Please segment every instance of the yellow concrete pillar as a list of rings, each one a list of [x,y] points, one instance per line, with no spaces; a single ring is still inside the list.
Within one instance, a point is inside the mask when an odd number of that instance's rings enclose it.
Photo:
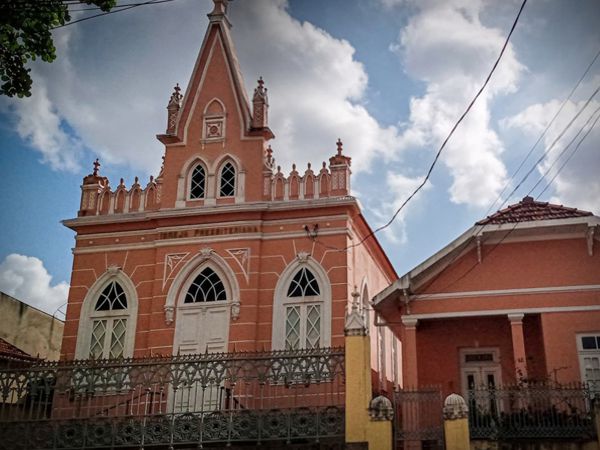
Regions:
[[[470,441],[468,419],[468,409],[465,400],[459,394],[451,394],[445,399],[443,411],[444,415],[445,450],[470,450]]]
[[[391,418],[393,414],[390,401],[382,396],[372,400],[372,389],[370,355],[370,341],[363,318],[359,311],[357,297],[353,300],[352,311],[346,316],[345,335],[345,367],[346,385],[345,408],[345,439],[347,444],[368,443],[369,450],[392,450],[392,425]]]

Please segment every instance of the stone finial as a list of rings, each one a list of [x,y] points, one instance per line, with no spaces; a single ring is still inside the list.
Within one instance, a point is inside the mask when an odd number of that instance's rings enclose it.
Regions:
[[[451,420],[464,419],[468,417],[468,408],[466,403],[463,397],[457,394],[453,393],[448,396],[444,401],[443,414],[445,420]]]
[[[380,395],[371,400],[369,407],[369,415],[372,421],[388,421],[393,419],[394,412],[391,401],[387,397]]]
[[[213,0],[214,4],[214,6],[213,10],[209,15],[209,16],[214,15],[224,15],[227,13],[228,1],[229,0]]]
[[[359,301],[360,294],[355,286],[353,291],[351,295],[352,297],[351,308],[350,312],[346,315],[344,332],[346,336],[367,336],[367,330],[363,314],[361,314],[359,306],[360,299]]]
[[[264,87],[264,81],[261,76],[257,82],[258,86],[255,88],[253,98],[253,109],[252,128],[261,129],[268,127],[268,103],[267,88]]]
[[[99,169],[101,165],[98,158],[96,158],[93,164],[93,176],[96,177],[97,177],[99,173]]]
[[[339,137],[336,144],[337,146],[337,154],[338,156],[342,156],[343,146],[343,144],[340,138]]]
[[[181,93],[180,94],[181,89],[177,83],[171,96],[167,107],[168,113],[167,130],[167,134],[174,134],[176,130],[176,126],[177,118],[181,105],[181,101],[183,97]]]
[[[177,110],[180,106],[180,103],[183,97],[181,93],[180,94],[181,89],[178,83],[177,82],[175,88],[174,86],[174,91],[171,96],[168,105],[168,107],[177,107]]]

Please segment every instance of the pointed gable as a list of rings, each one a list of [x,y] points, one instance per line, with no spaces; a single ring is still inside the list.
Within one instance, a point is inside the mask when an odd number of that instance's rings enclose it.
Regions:
[[[579,210],[577,208],[573,208],[552,204],[548,202],[541,202],[535,201],[531,196],[526,196],[518,203],[511,205],[504,209],[498,211],[494,214],[476,223],[476,225],[502,224],[559,219],[592,216],[591,212]]]
[[[170,144],[188,141],[191,122],[201,123],[208,105],[216,99],[225,103],[228,112],[236,115],[235,125],[239,126],[242,135],[250,130],[252,121],[250,103],[245,90],[242,76],[230,32],[231,25],[226,16],[227,1],[221,0],[215,2],[214,10],[209,14],[209,24],[177,118],[173,133],[157,136],[164,144]],[[201,138],[206,136],[206,130],[202,130]]]

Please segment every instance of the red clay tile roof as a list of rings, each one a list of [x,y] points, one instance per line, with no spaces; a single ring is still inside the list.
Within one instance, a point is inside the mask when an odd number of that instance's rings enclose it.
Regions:
[[[535,201],[532,197],[526,196],[518,203],[509,206],[482,220],[477,222],[476,225],[500,224],[547,220],[592,216],[591,212],[579,210],[575,208],[571,208],[560,205],[556,205],[545,202],[541,202]]]
[[[32,356],[16,347],[0,337],[0,360],[8,360],[29,361],[33,361],[39,359]]]

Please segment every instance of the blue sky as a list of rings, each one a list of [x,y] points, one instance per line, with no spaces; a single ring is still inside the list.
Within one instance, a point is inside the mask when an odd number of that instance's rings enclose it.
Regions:
[[[353,187],[373,228],[385,222],[423,177],[440,143],[473,96],[495,60],[520,5],[520,1],[430,0],[332,0],[328,1],[236,0],[229,5],[232,31],[248,91],[252,89],[258,76],[264,76],[270,95],[270,124],[276,135],[273,146],[278,163],[288,172],[293,161],[302,169],[308,160],[317,165],[334,153],[337,136],[343,138],[345,151],[353,158]],[[55,30],[58,58],[53,64],[33,64],[34,88],[31,99],[0,99],[0,227],[0,289],[52,313],[66,300],[72,260],[73,234],[59,222],[77,215],[81,178],[88,173],[96,156],[102,161],[102,171],[115,185],[122,176],[129,186],[137,174],[142,181],[157,173],[163,149],[154,136],[165,128],[167,100],[176,81],[185,89],[203,37],[211,0],[177,0],[167,3],[141,7]],[[600,84],[600,64],[598,60],[515,179],[510,177],[600,48],[600,3],[594,0],[529,0],[506,53],[484,94],[448,145],[426,187],[379,238],[400,275],[411,269],[487,214],[526,195],[544,172],[552,184],[540,197],[541,186],[532,192],[534,197],[600,213],[600,132],[594,128],[568,163],[558,172],[573,146],[560,155],[571,138],[600,105],[596,97],[512,196],[508,195]]]

